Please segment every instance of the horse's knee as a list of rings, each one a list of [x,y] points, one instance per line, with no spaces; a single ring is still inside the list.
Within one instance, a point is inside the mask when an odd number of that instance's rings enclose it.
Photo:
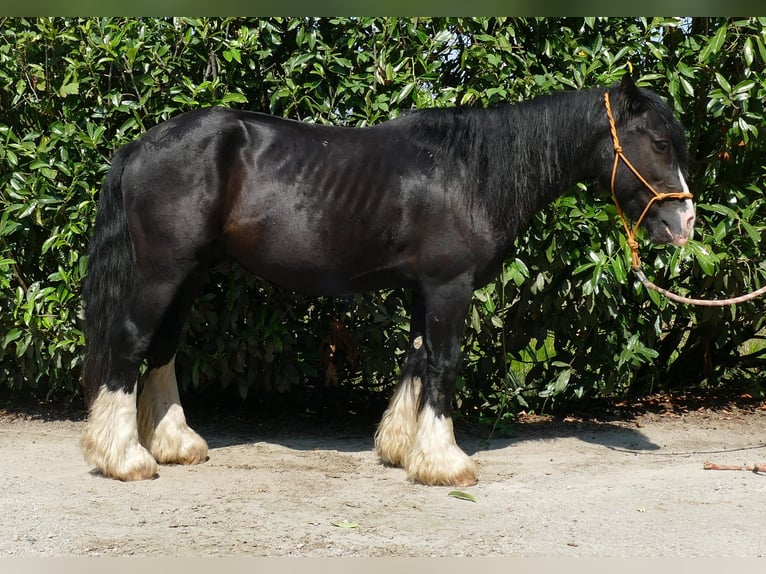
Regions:
[[[120,390],[109,390],[103,385],[92,405],[81,442],[81,446],[85,460],[96,467],[104,476],[126,481],[141,480],[153,478],[157,475],[157,463],[151,455],[138,441],[135,392],[124,392]]]
[[[188,426],[180,401],[175,374],[175,361],[174,356],[168,363],[148,371],[144,380],[144,387],[139,399],[138,410],[138,431],[141,442],[160,464],[197,464],[207,460],[208,446],[204,439]]]

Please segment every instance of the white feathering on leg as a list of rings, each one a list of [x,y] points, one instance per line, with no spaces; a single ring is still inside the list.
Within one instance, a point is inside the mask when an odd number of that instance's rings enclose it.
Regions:
[[[454,436],[452,419],[443,415],[437,416],[431,406],[425,405],[420,413],[413,447],[406,459],[404,467],[410,479],[428,485],[457,486],[470,486],[476,484],[476,467],[473,461],[457,446]]]
[[[395,466],[403,466],[405,459],[412,447],[416,432],[418,403],[422,385],[419,377],[406,377],[401,380],[383,415],[375,436],[375,448],[378,455],[383,462]]]
[[[125,481],[142,480],[153,478],[157,475],[157,465],[155,459],[138,441],[135,385],[132,393],[126,393],[121,390],[111,391],[105,387],[101,388],[91,408],[81,446],[86,461],[96,467],[104,476]]]
[[[197,464],[207,460],[208,446],[205,440],[188,426],[180,401],[175,373],[175,356],[167,364],[147,372],[138,406],[138,430],[141,442],[152,454],[160,464]]]

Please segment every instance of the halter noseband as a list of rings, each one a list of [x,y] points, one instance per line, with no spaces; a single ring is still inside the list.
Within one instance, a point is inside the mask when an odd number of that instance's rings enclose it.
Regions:
[[[609,121],[615,155],[611,177],[611,191],[613,199],[627,236],[627,242],[632,252],[632,265],[634,270],[638,270],[641,264],[638,252],[638,243],[635,238],[636,232],[652,205],[656,202],[668,199],[690,199],[694,196],[689,192],[682,192],[660,193],[644,178],[627,158],[621,147],[611,106],[609,92],[604,93],[604,100],[607,114]],[[652,192],[653,196],[648,202],[632,229],[628,224],[623,211],[618,202],[615,192],[615,182],[618,165],[621,159],[625,164],[644,185]]]

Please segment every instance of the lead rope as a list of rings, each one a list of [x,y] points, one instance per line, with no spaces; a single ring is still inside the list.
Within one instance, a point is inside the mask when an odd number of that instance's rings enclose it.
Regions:
[[[701,299],[691,298],[679,295],[660,287],[648,280],[642,271],[634,268],[633,271],[644,286],[657,292],[671,300],[680,303],[700,306],[717,307],[727,306],[742,303],[766,294],[766,285],[753,292],[741,296],[724,299]]]
[[[724,299],[700,299],[681,296],[658,286],[647,279],[641,268],[641,262],[638,250],[639,246],[636,238],[636,232],[651,207],[655,202],[667,199],[690,199],[694,196],[688,192],[682,192],[660,193],[644,178],[626,157],[621,147],[611,107],[609,92],[604,93],[604,100],[612,137],[615,155],[611,177],[611,194],[626,233],[628,246],[630,247],[632,259],[632,269],[644,287],[653,290],[669,299],[678,303],[714,307],[719,307],[742,303],[766,294],[766,285],[755,291],[741,296]],[[618,165],[621,159],[638,179],[652,192],[653,196],[647,204],[632,229],[629,225],[615,194],[615,182]]]

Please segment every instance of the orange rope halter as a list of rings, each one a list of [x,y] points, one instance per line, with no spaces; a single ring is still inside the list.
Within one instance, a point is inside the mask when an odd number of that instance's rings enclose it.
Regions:
[[[617,132],[615,120],[612,112],[609,94],[608,90],[604,95],[604,100],[612,137],[615,154],[611,177],[611,189],[612,197],[624,227],[627,237],[627,242],[632,252],[632,266],[635,271],[639,270],[641,264],[638,249],[638,243],[635,238],[636,232],[652,205],[656,202],[668,199],[693,199],[693,194],[685,192],[660,193],[642,176],[625,155],[622,149]],[[653,196],[648,202],[632,229],[629,225],[615,194],[615,182],[618,165],[621,159],[638,179],[652,192]]]

